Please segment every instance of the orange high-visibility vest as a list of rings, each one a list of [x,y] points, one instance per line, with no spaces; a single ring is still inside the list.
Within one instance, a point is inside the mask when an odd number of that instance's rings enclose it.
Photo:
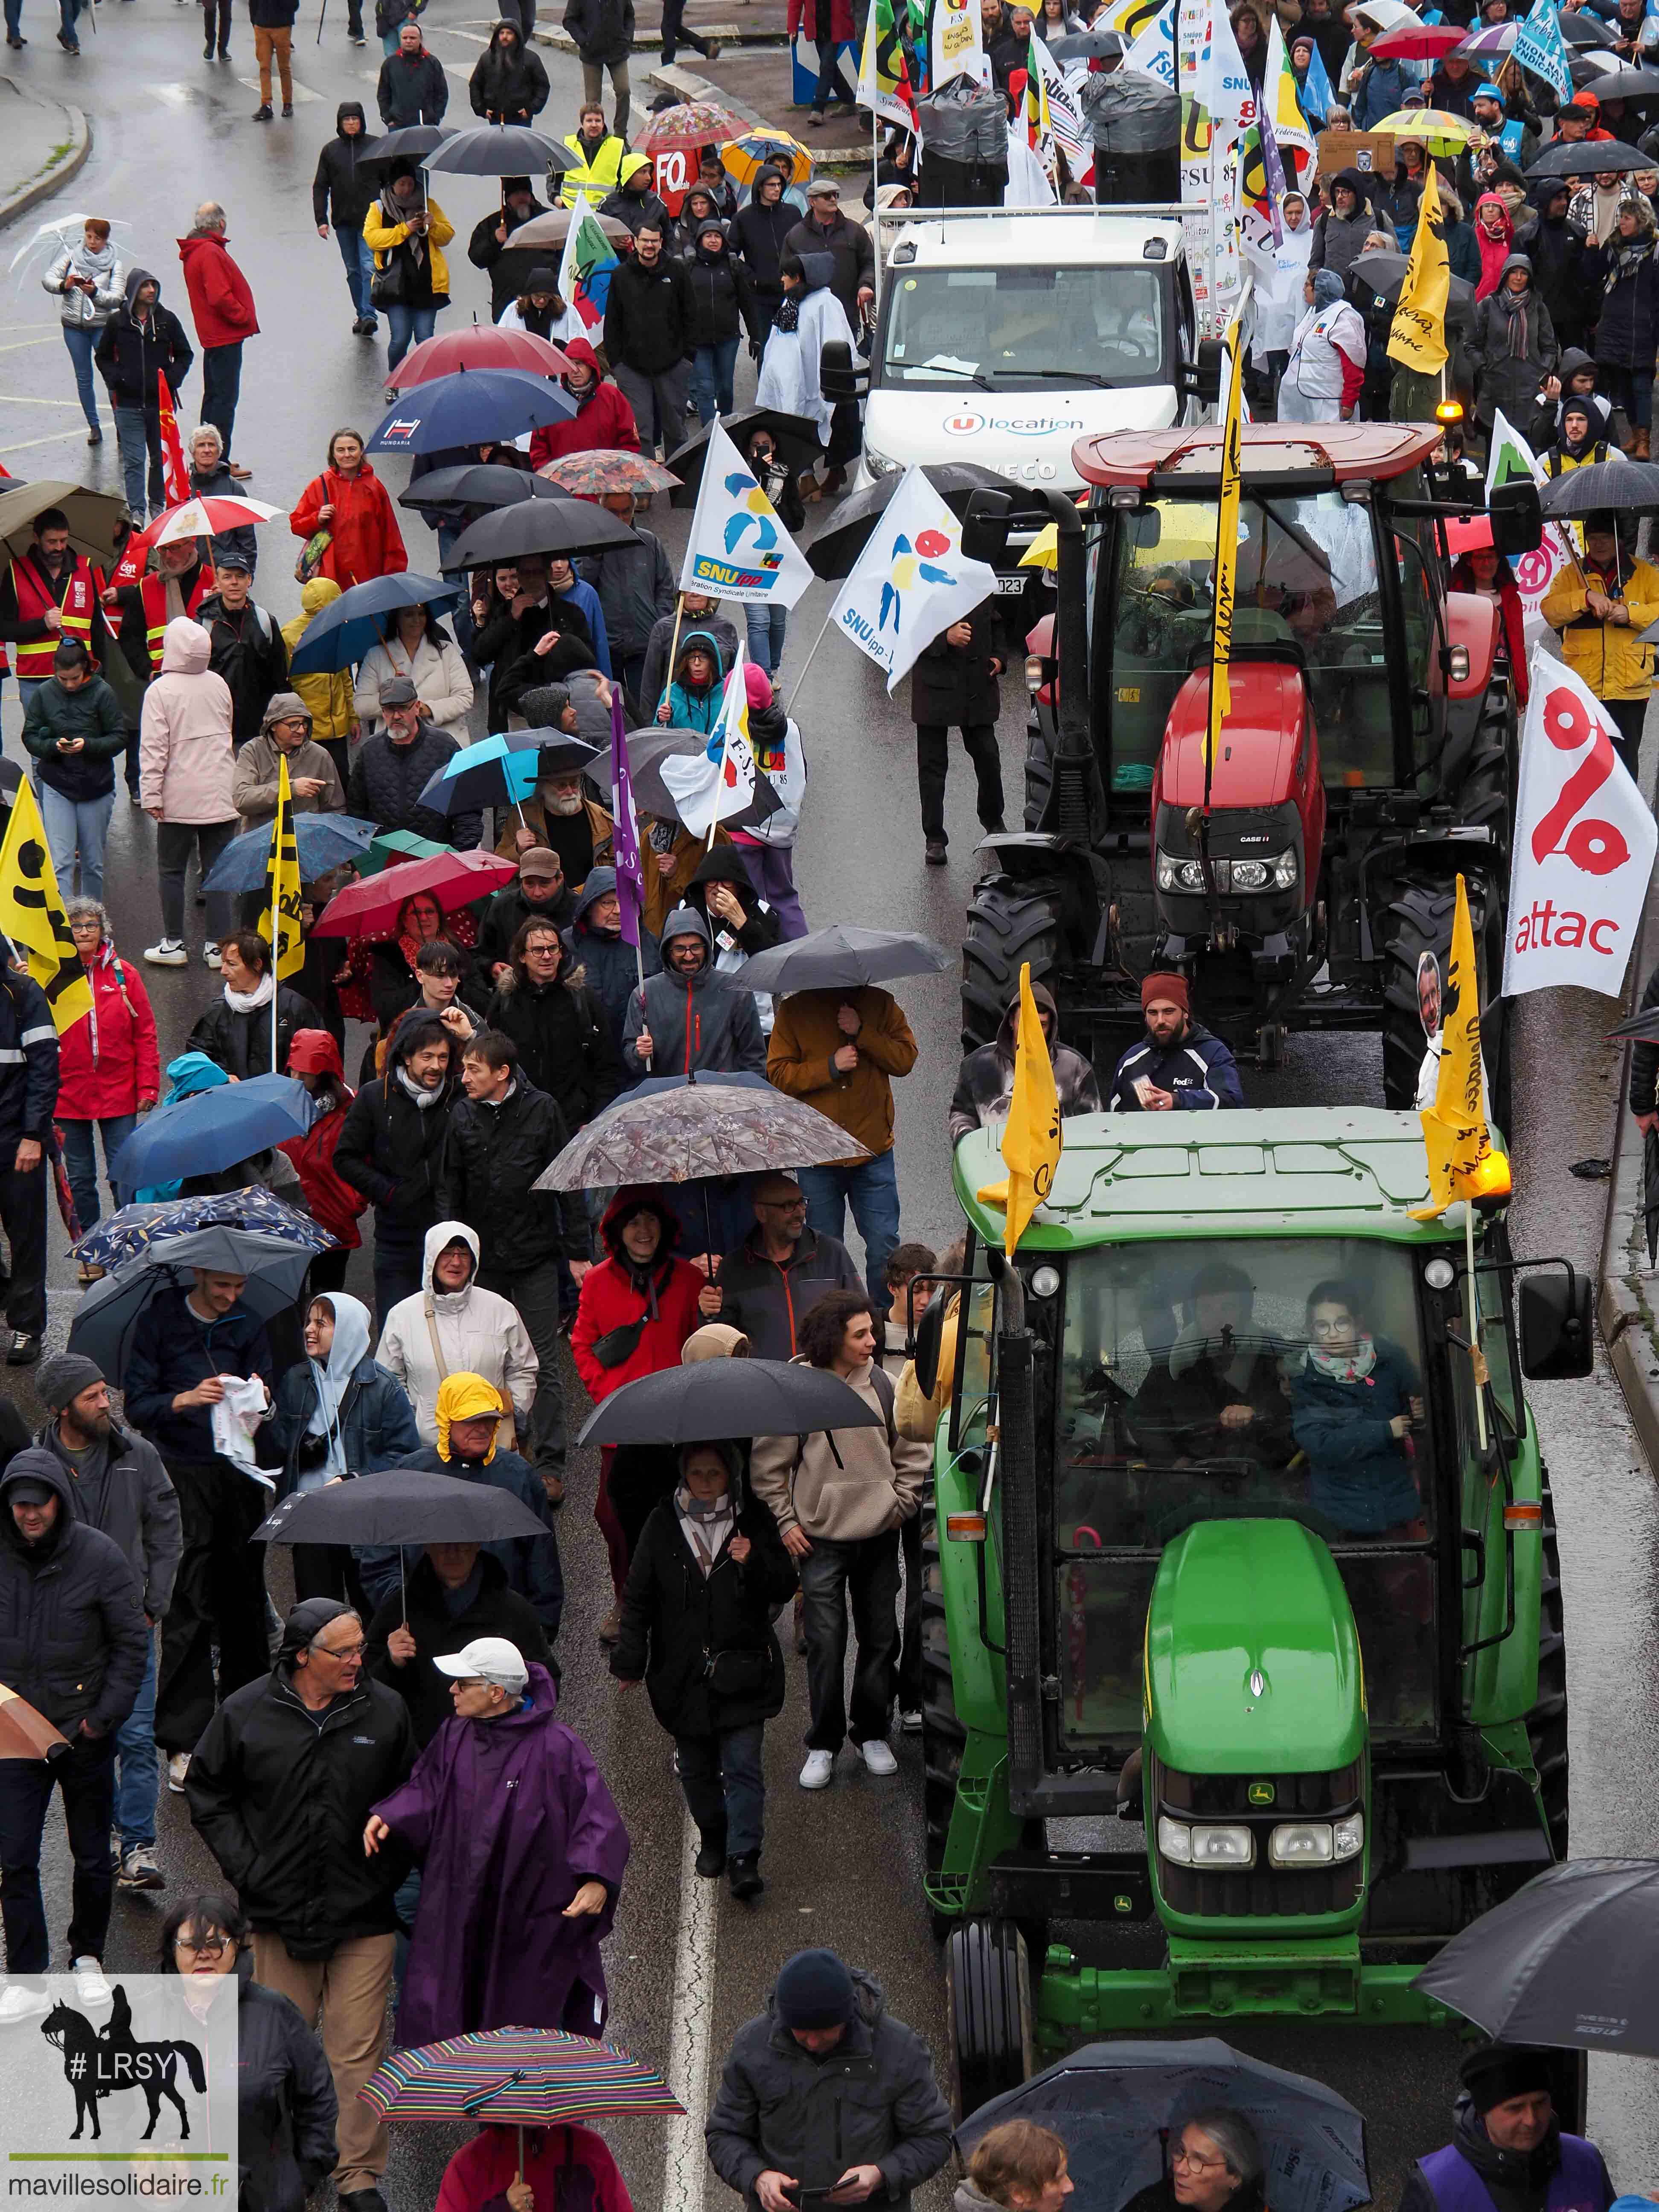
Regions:
[[[20,681],[51,678],[57,643],[71,637],[89,649],[98,595],[91,568],[85,557],[75,555],[60,602],[32,561],[13,559],[10,570],[21,622],[40,621],[52,607],[60,608],[62,621],[58,632],[13,646],[15,672]]]

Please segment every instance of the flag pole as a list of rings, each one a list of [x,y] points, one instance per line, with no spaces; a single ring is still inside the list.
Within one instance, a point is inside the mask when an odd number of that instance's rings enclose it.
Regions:
[[[678,650],[678,644],[684,610],[684,588],[676,592],[674,624],[671,637],[671,647],[667,664],[668,685],[671,690],[674,680],[674,668]],[[640,703],[653,721],[660,701],[652,702],[647,709],[643,701]]]
[[[834,603],[827,614],[785,703],[784,711],[787,720],[817,652],[828,629],[834,613]]]
[[[1469,1340],[1474,1371],[1474,1386],[1477,1414],[1479,1449],[1484,1455],[1489,1447],[1482,1373],[1483,1361],[1480,1346],[1474,1237],[1474,1202],[1465,1198],[1466,1268],[1468,1294]]]

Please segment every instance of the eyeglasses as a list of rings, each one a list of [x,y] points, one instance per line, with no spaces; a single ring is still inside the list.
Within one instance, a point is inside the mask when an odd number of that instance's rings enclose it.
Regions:
[[[808,1202],[804,1198],[786,1201],[755,1201],[763,1211],[788,1213],[798,1212],[805,1212]]]
[[[1173,2152],[1171,2158],[1171,2166],[1184,2167],[1193,2172],[1200,2173],[1213,2170],[1221,2170],[1226,2168],[1226,2160],[1222,2157],[1205,2158],[1188,2151],[1183,2148]]]
[[[339,1662],[343,1662],[362,1657],[366,1649],[366,1639],[360,1640],[343,1647],[325,1647],[315,1643],[309,1647],[313,1654]]]
[[[233,1948],[228,1938],[222,1936],[211,1936],[201,1941],[194,1941],[181,1935],[174,1939],[173,1948],[176,1954],[215,1960],[223,1955],[228,1948]]]

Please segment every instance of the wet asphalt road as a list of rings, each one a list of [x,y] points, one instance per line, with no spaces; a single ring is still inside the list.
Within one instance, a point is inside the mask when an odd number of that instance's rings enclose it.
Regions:
[[[339,97],[372,99],[379,52],[348,46],[338,0],[319,48],[309,3],[296,42],[296,116],[291,123],[252,124],[251,35],[239,19],[231,64],[204,63],[197,12],[166,0],[104,0],[78,65],[58,52],[40,0],[27,0],[18,74],[87,107],[95,131],[92,159],[56,206],[125,217],[120,251],[162,276],[165,298],[184,309],[174,241],[204,196],[228,207],[232,248],[252,278],[265,334],[248,347],[236,441],[258,497],[291,506],[337,424],[373,425],[381,411],[380,350],[355,337],[337,249],[314,235],[307,188]],[[1571,1664],[1575,1850],[1642,1853],[1654,1849],[1659,1512],[1616,1385],[1603,1368],[1590,1383],[1535,1392],[1560,1516]],[[921,1901],[920,1740],[899,1738],[900,1776],[882,1784],[842,1765],[833,1793],[809,1800],[794,1787],[805,1697],[793,1666],[790,1704],[769,1735],[769,1893],[756,1910],[720,1900],[713,1954],[711,2040],[715,2063],[738,2024],[758,2007],[781,1960],[803,1943],[831,1944],[879,1976],[892,2009],[945,2051],[942,1979]],[[811,787],[796,872],[809,918],[921,928],[954,946],[972,876],[972,784],[959,760],[950,788],[951,867],[922,869],[908,721],[861,658],[831,642],[815,664],[797,708],[810,751]],[[682,1814],[664,1740],[642,1702],[616,1697],[592,1639],[610,1591],[591,1510],[595,1467],[577,1455],[559,1534],[569,1595],[561,1641],[566,1717],[592,1744],[629,1823],[634,1857],[609,1958],[612,2039],[673,2065],[669,2011],[682,1915]],[[1568,1163],[1610,1152],[1619,1060],[1601,1040],[1605,1002],[1559,994],[1522,1009],[1517,1083],[1516,1250],[1595,1264],[1605,1187],[1570,1178]],[[113,436],[88,454],[52,303],[38,288],[38,256],[0,280],[0,455],[12,471],[119,487]],[[1291,2029],[1259,2042],[1265,2054],[1324,2075],[1369,2114],[1378,2201],[1392,2204],[1406,2161],[1442,2139],[1449,2072],[1445,2047],[1425,2037]],[[957,1057],[953,976],[902,987],[921,1058],[899,1093],[897,1144],[905,1234],[943,1244],[954,1231],[943,1117]],[[1598,2059],[1592,2074],[1592,2120],[1621,2187],[1659,2190],[1659,2127],[1650,2065]],[[1376,1097],[1381,1059],[1373,1040],[1292,1041],[1284,1070],[1246,1083],[1252,1102],[1296,1106]],[[121,798],[112,826],[109,896],[123,951],[133,957],[158,933],[152,830]],[[665,2168],[666,2129],[644,2122],[609,2133],[641,2212],[696,2212],[702,2184]],[[440,330],[488,307],[486,284],[464,259],[464,239],[492,198],[483,180],[441,179],[437,194],[460,234],[450,256],[455,300]],[[430,2203],[452,2136],[428,2127],[396,2135],[388,2188],[398,2212]],[[202,966],[146,973],[167,1050],[176,1050],[217,981]],[[436,0],[425,18],[428,42],[452,70],[452,120],[489,25]],[[166,1894],[117,1902],[107,1961],[130,1970],[149,1964]],[[214,1874],[176,1799],[163,1794],[161,1856],[173,1889]],[[297,610],[293,542],[279,524],[266,527],[257,596],[282,620]],[[792,683],[827,604],[818,586],[794,614],[784,675]],[[1012,818],[1018,815],[1022,714],[1006,690],[1002,733]],[[574,62],[544,47],[557,118],[572,112],[580,87]],[[46,1868],[52,1926],[66,1919],[66,1856],[54,1821]],[[73,1306],[72,1270],[53,1256],[52,1342],[61,1343]],[[659,504],[650,519],[678,554],[685,524]],[[0,1368],[0,1385],[37,1416],[27,1376]],[[410,520],[411,566],[435,562],[433,543]],[[18,752],[16,694],[7,690],[4,742]],[[181,420],[196,420],[200,371],[186,384]],[[0,236],[8,261],[38,218]],[[355,1262],[348,1287],[368,1296],[367,1258]],[[571,1376],[573,1429],[586,1407]],[[925,2212],[949,2201],[934,2184]]]

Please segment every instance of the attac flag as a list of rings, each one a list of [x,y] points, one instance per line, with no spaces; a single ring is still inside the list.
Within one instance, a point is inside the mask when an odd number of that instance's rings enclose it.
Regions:
[[[859,104],[884,119],[913,132],[916,129],[915,95],[891,0],[874,0],[869,12],[858,78],[857,96]]]
[[[918,465],[912,464],[879,519],[830,615],[832,627],[885,671],[890,695],[927,644],[997,591],[995,571],[985,563],[965,558],[961,550],[961,525]]]
[[[619,258],[585,199],[578,214],[574,213],[564,246],[558,276],[559,291],[589,332],[603,323],[611,276]]]
[[[1413,1219],[1437,1218],[1455,1200],[1478,1197],[1493,1188],[1486,1164],[1494,1160],[1483,1103],[1479,981],[1472,925],[1464,878],[1459,873],[1448,971],[1442,994],[1441,1048],[1435,1103],[1421,1114],[1428,1164],[1429,1203],[1409,1211]]]
[[[1239,321],[1235,318],[1225,341],[1229,359],[1229,378],[1223,428],[1214,586],[1212,661],[1206,750],[1206,799],[1207,804],[1212,765],[1216,756],[1223,720],[1231,708],[1230,666],[1242,475],[1243,370],[1244,349]]]
[[[749,466],[719,420],[713,424],[679,581],[680,591],[746,604],[793,607],[815,579],[808,562],[785,528]]]
[[[173,402],[165,374],[157,371],[160,433],[166,506],[169,507],[182,504],[191,497],[191,488]]]
[[[272,972],[279,981],[303,965],[306,951],[301,938],[301,889],[287,756],[281,756],[278,763],[278,795],[267,875],[267,906],[259,917],[258,929],[272,948]]]
[[[1428,161],[1416,229],[1386,349],[1389,356],[1412,370],[1433,375],[1443,368],[1448,359],[1444,321],[1449,296],[1449,267],[1441,214],[1436,164]]]
[[[623,939],[638,950],[641,945],[641,923],[644,903],[644,874],[627,750],[622,685],[617,683],[611,690],[612,861],[621,914],[620,932]]]
[[[1528,706],[1521,748],[1503,989],[1506,996],[1559,985],[1577,985],[1613,996],[1621,991],[1653,869],[1659,826],[1614,748],[1615,726],[1585,683],[1540,647],[1530,660]]]
[[[92,993],[69,927],[32,782],[26,776],[20,781],[0,852],[0,934],[9,937],[46,997],[59,1036],[93,1011]]]
[[[715,824],[743,811],[753,801],[757,772],[748,728],[749,707],[744,672],[744,647],[740,639],[731,676],[726,679],[720,716],[703,750],[692,756],[671,756],[661,762],[661,779],[676,800],[682,823],[694,836],[711,840]]]
[[[1062,1152],[1061,1115],[1054,1072],[1044,1031],[1031,987],[1030,965],[1022,964],[1012,1097],[1000,1149],[1008,1172],[1006,1182],[979,1190],[980,1202],[1006,1207],[1004,1252],[1012,1258],[1037,1206],[1048,1198]]]

